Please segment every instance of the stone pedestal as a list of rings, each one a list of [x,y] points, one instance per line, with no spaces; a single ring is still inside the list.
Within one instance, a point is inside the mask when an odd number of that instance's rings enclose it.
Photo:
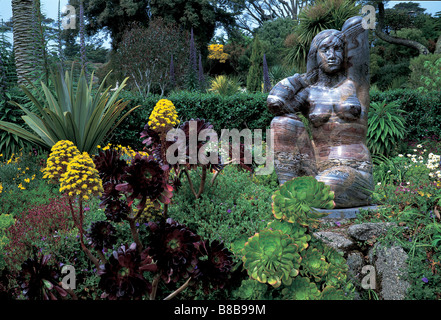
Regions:
[[[327,212],[331,213],[327,216],[322,218],[323,220],[330,219],[334,220],[343,219],[351,219],[356,218],[357,212],[358,214],[361,209],[364,210],[371,210],[373,211],[379,209],[380,207],[376,205],[372,205],[368,206],[364,206],[352,208],[345,208],[328,210],[324,209],[314,209],[320,212]]]

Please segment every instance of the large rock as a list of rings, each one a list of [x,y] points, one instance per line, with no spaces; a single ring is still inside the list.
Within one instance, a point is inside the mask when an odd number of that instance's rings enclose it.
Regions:
[[[384,300],[404,300],[407,291],[410,285],[404,278],[407,273],[407,265],[406,261],[408,257],[407,253],[399,246],[386,247],[382,245],[376,245],[370,250],[369,255],[370,262],[374,265],[377,276],[377,283],[380,283],[381,290],[380,294]]]
[[[390,227],[396,226],[396,223],[365,223],[353,225],[348,228],[348,234],[356,240],[361,241],[367,241],[375,237],[377,237],[386,233],[387,229],[392,228]]]
[[[342,235],[337,233],[331,232],[314,232],[313,236],[321,240],[326,244],[330,246],[339,251],[344,251],[348,250],[355,245],[354,242]]]

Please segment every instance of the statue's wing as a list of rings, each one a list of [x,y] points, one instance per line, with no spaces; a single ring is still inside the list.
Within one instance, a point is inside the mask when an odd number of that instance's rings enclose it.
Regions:
[[[347,20],[342,27],[342,32],[345,34],[347,43],[346,48],[346,55],[348,63],[348,71],[347,69],[348,78],[354,82],[357,92],[357,96],[360,102],[365,108],[365,112],[368,113],[369,103],[369,51],[368,30],[362,27],[362,16],[356,16]]]

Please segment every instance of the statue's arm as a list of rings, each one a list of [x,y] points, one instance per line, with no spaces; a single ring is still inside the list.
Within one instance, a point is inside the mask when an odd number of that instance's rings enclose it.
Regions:
[[[294,74],[293,76],[286,78],[282,80],[274,86],[270,92],[267,101],[268,110],[276,116],[291,113],[303,112],[302,108],[303,109],[306,102],[305,98],[307,95],[304,90],[307,86],[304,80],[302,75],[298,74]]]

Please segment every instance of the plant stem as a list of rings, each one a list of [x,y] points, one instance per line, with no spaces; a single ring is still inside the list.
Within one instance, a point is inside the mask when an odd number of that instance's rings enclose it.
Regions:
[[[188,287],[189,283],[192,278],[190,277],[184,284],[168,296],[163,300],[170,300],[185,289],[186,288]]]
[[[78,225],[77,223],[77,228],[79,229],[80,233],[80,240],[81,246],[83,250],[89,258],[95,265],[97,270],[99,270],[100,266],[98,259],[91,253],[89,249],[85,246],[83,236],[84,231],[83,230],[83,214],[82,199],[79,199],[80,216],[79,219],[80,221]],[[71,206],[71,210],[74,221],[75,223],[75,218],[72,210],[73,210],[72,204],[70,199],[69,198],[69,202]]]
[[[102,264],[108,263],[107,262],[107,260],[104,255],[102,251],[98,249],[97,250],[98,255],[102,262]]]
[[[204,189],[205,184],[207,175],[207,167],[208,166],[204,165],[202,167],[202,172],[201,181],[198,193],[196,197],[197,200],[201,195]]]
[[[195,190],[191,179],[188,171],[186,167],[184,170],[184,171],[187,177],[187,179],[189,183],[190,188],[192,192],[196,198],[197,200],[197,194]]]
[[[152,283],[152,290],[149,298],[151,299],[149,300],[155,300],[157,289],[159,282],[160,278],[160,274],[157,274],[154,279]]]
[[[132,237],[137,246],[138,251],[140,254],[143,250],[143,247],[141,242],[140,241],[138,232],[136,227],[135,220],[134,218],[128,218],[129,223]]]

